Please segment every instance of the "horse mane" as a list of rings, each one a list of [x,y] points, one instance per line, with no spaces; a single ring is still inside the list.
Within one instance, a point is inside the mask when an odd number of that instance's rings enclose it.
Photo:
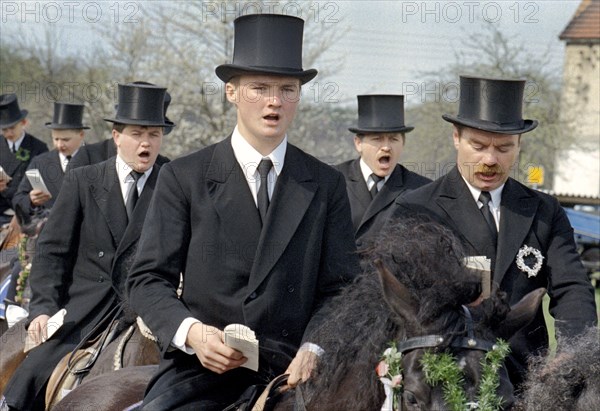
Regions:
[[[405,339],[410,331],[406,322],[392,311],[384,300],[379,276],[372,262],[379,259],[410,292],[418,308],[418,323],[446,332],[456,329],[459,317],[462,325],[462,306],[475,300],[480,294],[480,280],[477,274],[465,268],[463,264],[464,251],[458,240],[450,230],[430,220],[411,218],[397,221],[369,240],[362,254],[364,272],[337,296],[327,308],[324,322],[308,340],[317,343],[326,351],[321,357],[314,375],[304,387],[305,397],[317,398],[322,394],[344,390],[347,397],[334,405],[348,409],[356,409],[357,401],[363,404],[377,404],[383,402],[383,389],[374,370],[381,355],[390,342]],[[493,320],[499,304],[494,300],[479,308],[478,316]],[[360,382],[360,388],[352,391],[339,386],[347,379],[348,373],[352,373],[354,380]]]
[[[523,386],[523,391],[520,395],[515,410],[520,411],[535,409],[543,410],[586,411],[600,409],[600,344],[598,331],[597,327],[589,327],[584,333],[577,337],[571,338],[558,337],[558,348],[556,356],[541,356],[531,359],[528,372],[528,377]]]

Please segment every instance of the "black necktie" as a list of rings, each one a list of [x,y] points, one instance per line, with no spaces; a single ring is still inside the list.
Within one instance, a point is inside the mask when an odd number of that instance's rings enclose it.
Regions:
[[[16,154],[17,150],[16,148],[16,144],[14,143],[13,142],[12,149],[12,153],[15,154]]]
[[[260,161],[258,168],[257,167],[260,177],[260,186],[257,195],[257,203],[262,223],[266,222],[266,216],[269,205],[268,184],[268,176],[269,172],[272,167],[272,161],[268,158]]]
[[[69,163],[72,157],[71,155],[67,155],[66,158],[67,164]]]
[[[491,194],[487,191],[482,191],[479,197],[479,201],[483,204],[480,210],[483,215],[484,219],[485,219],[493,239],[494,244],[497,244],[497,227],[489,205],[491,201]]]
[[[370,176],[374,182],[370,190],[370,192],[372,199],[374,199],[379,190],[378,189],[378,184],[382,179],[383,181],[384,177],[381,177],[373,173]]]
[[[131,220],[133,212],[135,208],[138,198],[138,194],[137,183],[140,178],[143,174],[132,170],[130,176],[133,178],[134,182],[129,191],[129,194],[127,198],[126,205],[126,209],[128,220]]]

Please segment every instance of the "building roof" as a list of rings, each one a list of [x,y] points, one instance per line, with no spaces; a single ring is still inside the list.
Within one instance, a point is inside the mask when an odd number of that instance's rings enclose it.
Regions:
[[[582,1],[566,28],[562,32],[559,37],[562,40],[575,40],[600,39],[600,0],[582,0]]]

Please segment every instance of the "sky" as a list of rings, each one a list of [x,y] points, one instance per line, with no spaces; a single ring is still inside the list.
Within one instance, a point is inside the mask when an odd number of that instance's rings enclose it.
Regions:
[[[220,1],[204,1],[205,18],[220,18],[224,13],[275,12],[299,16],[307,20],[319,21],[344,32],[343,37],[326,52],[341,63],[341,69],[320,81],[319,77],[311,84],[313,93],[321,93],[324,98],[329,93],[341,102],[353,101],[356,95],[372,93],[407,94],[407,103],[416,102],[424,72],[443,71],[445,66],[455,61],[454,53],[464,51],[465,38],[481,32],[485,21],[498,25],[515,44],[524,44],[533,57],[546,53],[550,60],[549,68],[562,72],[564,43],[557,38],[570,20],[579,4],[580,0],[537,0],[480,1],[464,0],[455,1],[345,0],[302,0],[289,2],[275,0],[267,2],[269,9],[260,9],[253,5],[235,4],[228,9]],[[95,24],[122,24],[142,17],[144,1],[21,1],[0,0],[0,45],[15,35],[42,37],[44,27],[50,27],[60,34],[62,50],[73,55],[84,55],[90,52],[89,44],[97,44],[100,40],[92,29]]]

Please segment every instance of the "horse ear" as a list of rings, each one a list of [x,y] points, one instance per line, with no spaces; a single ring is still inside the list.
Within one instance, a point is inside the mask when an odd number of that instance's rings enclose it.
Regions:
[[[512,306],[510,311],[500,325],[499,330],[500,337],[507,340],[522,328],[528,325],[534,318],[538,310],[544,296],[546,292],[546,288],[539,288],[526,294],[519,302]]]
[[[416,305],[413,300],[408,289],[390,273],[381,260],[377,259],[374,264],[378,271],[383,293],[384,299],[386,302],[394,312],[406,320],[412,322],[416,322],[417,310]]]

